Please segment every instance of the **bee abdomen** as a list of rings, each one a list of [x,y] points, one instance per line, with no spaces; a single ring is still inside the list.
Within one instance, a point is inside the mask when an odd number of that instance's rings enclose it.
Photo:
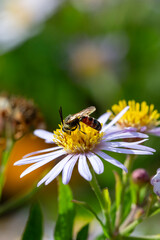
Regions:
[[[93,128],[97,130],[98,131],[102,130],[101,129],[101,125],[99,121],[94,118],[86,116],[84,116],[80,118],[80,121]]]

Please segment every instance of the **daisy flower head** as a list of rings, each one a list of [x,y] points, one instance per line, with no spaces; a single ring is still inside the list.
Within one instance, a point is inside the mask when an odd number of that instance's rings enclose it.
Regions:
[[[125,113],[129,109],[128,105],[111,121],[107,124],[106,123],[110,116],[110,113],[105,113],[97,119],[101,123],[102,127],[100,131],[98,131],[95,129],[82,122],[79,122],[80,128],[78,127],[73,131],[69,134],[63,131],[63,124],[59,125],[59,129],[58,129],[53,133],[43,130],[38,129],[34,131],[34,134],[39,137],[44,139],[48,143],[52,143],[56,144],[56,146],[42,150],[31,153],[24,156],[21,160],[17,161],[14,165],[19,165],[32,164],[21,174],[21,178],[22,177],[36,169],[52,161],[59,160],[59,162],[39,181],[38,186],[44,183],[47,185],[52,181],[62,172],[62,180],[65,185],[70,181],[73,170],[77,162],[80,175],[88,181],[91,181],[92,175],[90,171],[91,166],[97,174],[103,173],[104,167],[102,159],[122,169],[127,172],[126,167],[120,162],[112,157],[108,155],[108,152],[113,152],[127,154],[144,154],[148,155],[152,154],[155,150],[151,148],[141,145],[140,144],[145,141],[148,136],[143,133],[139,133],[128,129],[118,130],[114,132],[110,132],[109,130]],[[130,142],[125,142],[124,140],[129,138],[134,139],[140,138],[140,141]],[[118,141],[122,139],[124,141]]]
[[[129,106],[129,110],[123,115],[121,119],[119,119],[116,123],[116,127],[120,128],[121,129],[125,128],[130,127],[134,128],[135,130],[143,133],[152,134],[158,136],[160,136],[160,127],[156,127],[160,124],[160,113],[155,109],[153,104],[149,105],[144,101],[140,103],[136,102],[133,100],[129,100],[127,104],[126,100],[121,100],[116,104],[112,106],[112,114],[109,119],[112,119],[124,108],[128,105]]]
[[[156,175],[152,177],[151,182],[151,183],[153,186],[153,190],[157,196],[158,195],[160,198],[160,167],[158,170],[157,168],[157,171]]]

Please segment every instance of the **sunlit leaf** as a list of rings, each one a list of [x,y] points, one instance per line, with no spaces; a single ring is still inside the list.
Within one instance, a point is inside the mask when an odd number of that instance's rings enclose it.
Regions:
[[[98,236],[94,239],[97,240],[106,240],[106,238],[103,234]]]
[[[127,236],[129,237],[123,236],[122,239],[125,240],[160,240],[160,234],[156,234],[158,235],[147,236],[141,237],[133,237]]]
[[[122,187],[122,183],[121,179],[119,175],[115,170],[114,173],[116,183],[115,186],[115,191],[116,205],[117,210],[118,209],[120,205],[121,201]]]
[[[108,189],[106,188],[104,189],[103,190],[103,195],[105,200],[107,211],[110,212],[111,208],[111,200]]]

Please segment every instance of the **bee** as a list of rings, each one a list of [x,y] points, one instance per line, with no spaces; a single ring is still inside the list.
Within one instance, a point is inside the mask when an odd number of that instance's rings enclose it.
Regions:
[[[95,118],[88,116],[92,113],[97,109],[93,106],[91,106],[75,114],[71,115],[72,114],[68,115],[63,121],[62,109],[60,106],[59,112],[62,124],[63,124],[62,130],[70,135],[72,131],[75,131],[78,127],[81,132],[83,132],[85,134],[83,131],[81,131],[80,122],[82,122],[86,124],[88,126],[98,131],[102,130],[101,129],[101,123],[97,120]]]

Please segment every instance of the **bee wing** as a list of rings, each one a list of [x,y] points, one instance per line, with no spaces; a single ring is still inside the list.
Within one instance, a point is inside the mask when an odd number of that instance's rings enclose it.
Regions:
[[[70,116],[70,117],[67,121],[67,123],[69,123],[76,119],[77,118],[79,118],[83,116],[88,116],[96,110],[97,109],[93,106],[91,106],[87,108],[82,110],[82,111],[79,112],[75,114]]]

